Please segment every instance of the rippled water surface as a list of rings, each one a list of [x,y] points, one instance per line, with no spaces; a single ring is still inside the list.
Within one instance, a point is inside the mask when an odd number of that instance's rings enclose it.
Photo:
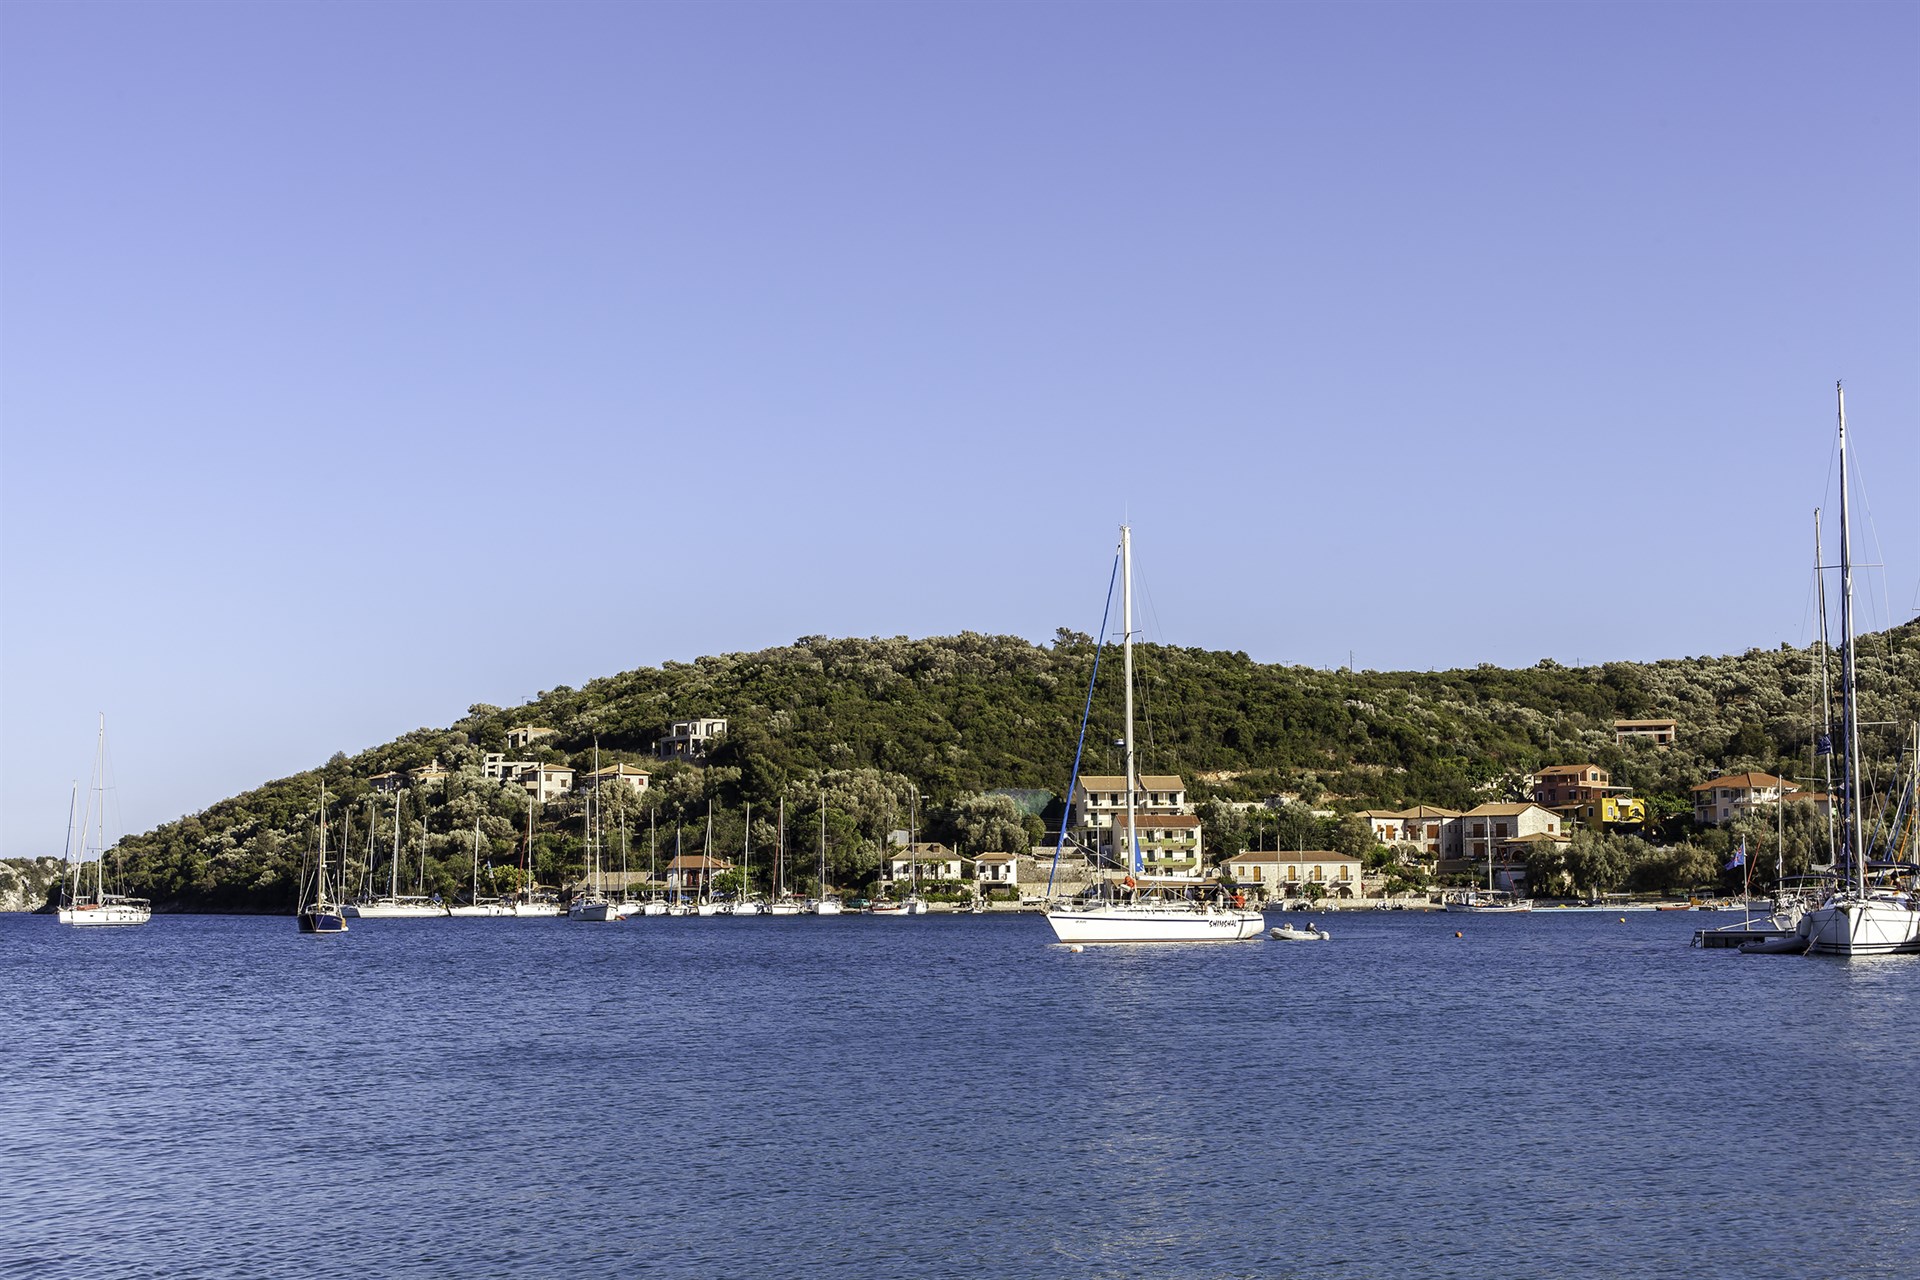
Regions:
[[[143,929],[71,930],[41,916],[0,918],[0,1274],[63,1276],[853,1275],[881,1277],[1920,1276],[1920,1129],[1912,1099],[1920,1026],[1920,957],[1846,962],[1688,950],[1699,915],[1477,917],[1398,913],[1330,916],[1331,942],[1062,950],[1037,916],[636,921],[360,921],[346,937],[299,937],[291,919],[160,917]]]

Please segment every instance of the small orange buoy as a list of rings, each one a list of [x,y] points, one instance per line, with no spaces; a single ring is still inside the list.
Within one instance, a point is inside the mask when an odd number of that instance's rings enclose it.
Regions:
[[[1620,923],[1627,923],[1626,917],[1620,917],[1619,920]]]
[[[1454,936],[1457,938],[1463,938],[1463,933],[1457,930]]]

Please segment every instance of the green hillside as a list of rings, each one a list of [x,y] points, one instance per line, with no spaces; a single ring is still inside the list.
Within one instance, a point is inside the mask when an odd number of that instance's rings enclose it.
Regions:
[[[643,797],[610,791],[606,809],[616,865],[624,820],[631,866],[645,869],[651,827],[663,863],[675,845],[700,850],[712,804],[716,853],[740,849],[744,805],[752,803],[756,858],[774,845],[778,804],[785,798],[792,844],[811,865],[821,796],[826,798],[836,881],[853,884],[874,868],[886,831],[907,825],[910,794],[927,796],[922,827],[976,851],[1039,837],[1039,823],[991,790],[1016,787],[1065,794],[1094,648],[1087,636],[1061,631],[1051,646],[976,634],[924,639],[802,639],[789,646],[627,671],[508,710],[480,704],[447,729],[418,729],[388,744],[261,787],[119,843],[115,852],[129,889],[172,909],[289,911],[303,860],[313,847],[319,784],[324,773],[335,840],[363,855],[369,839],[382,867],[393,842],[394,798],[372,793],[370,777],[438,762],[450,772],[441,784],[406,789],[399,807],[405,876],[415,877],[424,848],[427,887],[451,894],[467,884],[477,821],[484,863],[517,865],[528,804],[523,790],[482,776],[483,753],[503,750],[508,729],[530,723],[558,731],[511,756],[591,767],[596,738],[601,760],[645,762],[655,785]],[[1147,645],[1136,647],[1141,771],[1183,773],[1196,800],[1288,797],[1334,811],[1425,802],[1455,807],[1517,795],[1520,776],[1543,764],[1597,762],[1668,815],[1688,813],[1687,787],[1719,772],[1751,768],[1806,778],[1817,678],[1813,653],[1784,646],[1735,656],[1568,668],[1547,660],[1527,669],[1480,668],[1431,673],[1347,672],[1255,663],[1244,654]],[[1864,721],[1869,757],[1890,762],[1920,707],[1920,627],[1911,624],[1861,641],[1858,662]],[[543,884],[577,873],[583,863],[581,799],[568,796],[536,813],[535,864]],[[730,734],[704,767],[651,761],[653,745],[673,719],[725,716]],[[1103,660],[1084,770],[1117,770],[1118,663]],[[1613,719],[1674,717],[1681,737],[1674,750],[1614,744]],[[1209,849],[1216,857],[1260,836],[1241,819],[1204,804]]]

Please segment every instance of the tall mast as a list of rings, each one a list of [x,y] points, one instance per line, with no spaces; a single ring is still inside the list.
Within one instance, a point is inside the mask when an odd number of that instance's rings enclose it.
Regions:
[[[654,887],[657,882],[657,832],[656,819],[657,809],[650,807],[649,816],[649,878],[648,885],[650,899],[655,891]]]
[[[77,806],[78,783],[76,778],[72,783],[69,821],[63,853],[69,864],[71,880],[65,889],[70,905],[78,905],[78,885],[81,863],[75,855],[74,842],[75,821],[78,813]],[[68,882],[68,873],[63,873],[63,882]],[[82,844],[85,837],[82,832]]]
[[[1858,713],[1855,671],[1852,573],[1843,385],[1836,382],[1840,473],[1842,618],[1843,645],[1841,658],[1842,710],[1844,743],[1842,836],[1851,864],[1856,890],[1865,893],[1865,868],[1860,826]]]
[[[316,907],[324,907],[326,901],[325,894],[325,882],[327,863],[327,819],[325,786],[323,778],[320,785],[320,846],[316,887]]]
[[[394,829],[392,859],[390,870],[390,898],[397,898],[397,877],[401,848],[401,794],[396,790],[394,800]]]
[[[1136,775],[1135,770],[1132,645],[1133,639],[1132,586],[1130,552],[1130,526],[1122,524],[1121,531],[1123,602],[1123,675],[1125,730],[1124,745],[1124,762],[1126,797],[1126,851],[1125,872],[1130,875],[1134,871],[1137,835],[1135,804]]]
[[[824,793],[821,793],[820,801],[819,865],[820,863],[818,895],[825,898],[827,885],[826,878],[826,814]]]
[[[600,788],[600,762],[597,735],[594,740],[594,787],[589,802],[591,817],[592,836],[590,844],[591,850],[592,890],[596,897],[602,894],[599,860]]]
[[[1818,752],[1824,771],[1825,804],[1828,844],[1828,865],[1834,864],[1836,851],[1835,812],[1832,761],[1832,714],[1829,669],[1828,623],[1821,534],[1820,509],[1814,509],[1814,527],[1816,546],[1815,564],[1818,603],[1819,647],[1819,691],[1821,722],[1820,738],[1824,741],[1826,750]]]
[[[784,867],[784,794],[779,800],[778,820],[777,824],[778,840],[773,881],[773,890],[776,897],[780,897],[782,874]]]
[[[98,795],[96,877],[96,902],[105,904],[104,883],[104,866],[106,847],[104,832],[105,779],[104,712],[99,717],[95,770],[96,784]]]
[[[750,848],[751,806],[750,801],[746,801],[743,839],[742,885],[739,901],[745,901],[751,888],[750,871]]]

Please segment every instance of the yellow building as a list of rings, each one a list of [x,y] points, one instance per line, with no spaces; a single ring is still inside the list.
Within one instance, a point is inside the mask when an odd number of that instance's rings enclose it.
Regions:
[[[1647,814],[1645,798],[1626,796],[1609,796],[1591,800],[1573,809],[1573,816],[1583,826],[1599,829],[1620,826],[1641,826],[1646,822]]]

